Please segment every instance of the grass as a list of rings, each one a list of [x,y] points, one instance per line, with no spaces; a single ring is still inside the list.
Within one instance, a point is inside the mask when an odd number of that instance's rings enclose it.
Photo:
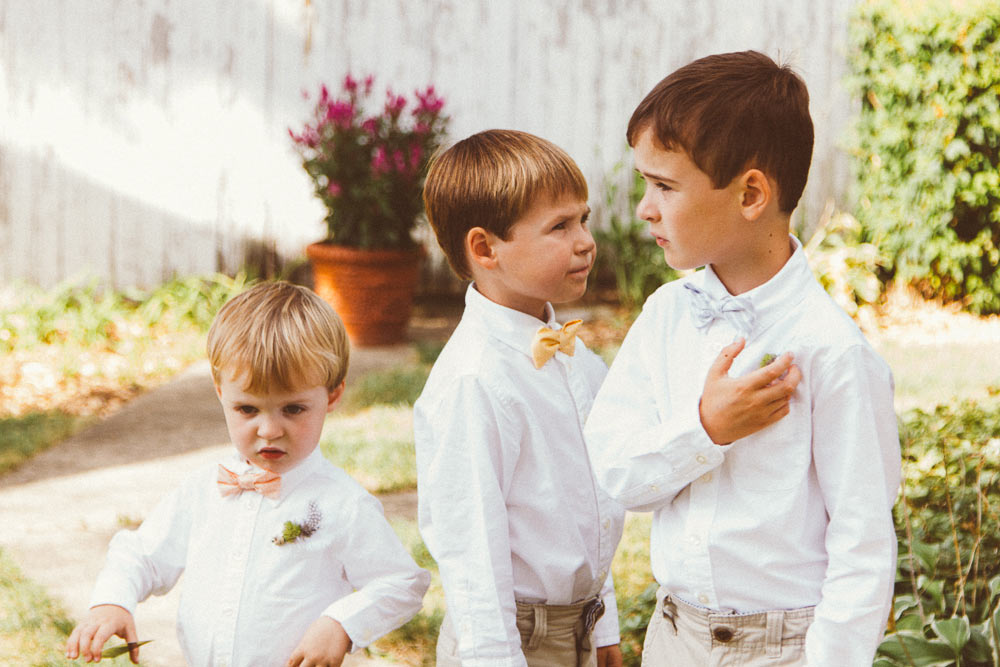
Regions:
[[[321,450],[326,457],[346,471],[373,494],[416,488],[415,456],[412,429],[412,411],[409,406],[376,405],[350,414],[334,412],[327,420],[320,444]]]
[[[28,458],[73,434],[88,422],[88,419],[56,410],[44,412],[35,412],[15,417],[0,417],[0,474],[10,471]]]
[[[981,400],[1000,391],[1000,341],[988,344],[970,343],[953,343],[937,345],[923,344],[919,345],[886,341],[878,344],[878,351],[892,368],[896,383],[896,407],[900,412],[916,407],[929,410],[940,404],[967,399]]]
[[[0,664],[36,667],[77,664],[65,659],[64,644],[74,625],[62,608],[52,601],[40,586],[25,578],[19,569],[4,551],[0,548]],[[119,665],[131,664],[125,656],[114,660],[102,661],[102,664]]]

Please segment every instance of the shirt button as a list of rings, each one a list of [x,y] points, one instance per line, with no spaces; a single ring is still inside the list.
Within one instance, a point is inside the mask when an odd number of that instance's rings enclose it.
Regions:
[[[698,599],[700,603],[707,605],[710,601],[709,597],[705,594],[703,593],[698,595]]]
[[[609,519],[605,519],[602,524],[603,530],[608,531],[610,528],[610,521]]]
[[[709,483],[712,479],[712,473],[710,472],[705,474],[701,477],[701,481],[704,483]]]
[[[689,542],[693,545],[697,546],[699,545],[701,541],[698,536],[693,535],[689,537]]]
[[[654,484],[652,485],[650,485],[649,488],[650,490],[655,492],[658,491],[658,486]]]
[[[700,454],[696,456],[696,461],[700,464],[705,464],[707,461],[707,457],[701,454]]]

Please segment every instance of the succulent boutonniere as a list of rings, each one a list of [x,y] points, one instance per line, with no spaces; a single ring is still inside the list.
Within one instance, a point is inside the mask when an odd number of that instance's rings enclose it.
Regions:
[[[312,535],[319,528],[322,518],[321,513],[315,501],[310,501],[308,505],[306,519],[301,523],[287,521],[284,523],[282,533],[272,539],[272,543],[279,546],[306,539]]]
[[[770,364],[777,358],[775,354],[771,353],[767,353],[763,355],[763,356],[758,367],[762,368]]]

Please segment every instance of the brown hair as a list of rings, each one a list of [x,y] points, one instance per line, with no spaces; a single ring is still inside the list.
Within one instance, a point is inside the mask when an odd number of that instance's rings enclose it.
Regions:
[[[464,280],[472,277],[465,253],[465,238],[470,228],[481,227],[505,241],[512,225],[520,218],[543,196],[555,198],[568,194],[587,200],[588,192],[586,181],[580,169],[564,150],[544,139],[524,132],[509,130],[488,130],[473,135],[453,145],[433,159],[425,183],[423,195],[426,212],[439,244],[455,273]]]
[[[709,176],[716,188],[726,187],[741,171],[757,167],[777,183],[780,210],[789,214],[795,208],[806,184],[813,147],[813,127],[808,108],[809,97],[804,81],[786,65],[778,65],[766,55],[752,51],[707,56],[678,69],[657,84],[636,108],[628,124],[627,135],[629,145],[634,146],[640,133],[648,127],[661,145],[668,150],[683,149],[699,168]]]
[[[332,391],[344,381],[349,362],[349,342],[341,320],[332,307],[311,290],[285,282],[261,283],[229,300],[218,312],[208,333],[207,350],[213,379],[218,385],[225,371],[245,381],[244,391],[259,395],[274,391],[293,391],[304,387],[321,385]]]

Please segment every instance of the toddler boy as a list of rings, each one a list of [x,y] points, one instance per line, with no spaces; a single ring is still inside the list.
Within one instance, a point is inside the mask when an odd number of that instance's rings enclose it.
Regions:
[[[799,242],[788,233],[791,216],[806,182],[814,137],[806,88],[800,77],[758,52],[708,56],[679,69],[659,83],[635,109],[626,134],[647,189],[636,210],[664,252],[666,263],[677,269],[707,268],[664,286],[651,296],[625,339],[595,403],[586,428],[588,446],[600,485],[628,509],[654,511],[650,548],[652,570],[660,588],[643,649],[644,665],[755,665],[870,666],[889,614],[896,560],[896,543],[891,512],[901,476],[891,371],[813,277]]]
[[[587,182],[572,159],[554,144],[521,131],[490,130],[462,140],[434,160],[423,192],[427,213],[445,255],[458,276],[471,280],[461,321],[436,362],[414,411],[420,531],[440,569],[448,610],[437,644],[438,666],[620,665],[618,623],[610,566],[621,533],[624,511],[595,484],[583,437],[583,423],[607,368],[574,334],[580,321],[557,325],[552,305],[582,297],[596,248],[588,227]]]
[[[317,448],[325,418],[342,396],[350,349],[341,321],[332,308],[310,290],[285,283],[262,283],[227,302],[216,316],[207,340],[213,378],[235,451],[229,459],[196,472],[156,506],[137,531],[120,531],[111,541],[106,563],[97,580],[88,617],[74,629],[67,643],[67,657],[99,661],[103,645],[112,634],[136,642],[132,610],[152,593],[163,594],[185,575],[178,611],[178,637],[188,665],[339,665],[347,651],[361,648],[410,619],[420,608],[430,575],[416,566],[384,518],[379,502],[340,469],[328,462]],[[131,659],[137,663],[138,648],[132,648]]]

